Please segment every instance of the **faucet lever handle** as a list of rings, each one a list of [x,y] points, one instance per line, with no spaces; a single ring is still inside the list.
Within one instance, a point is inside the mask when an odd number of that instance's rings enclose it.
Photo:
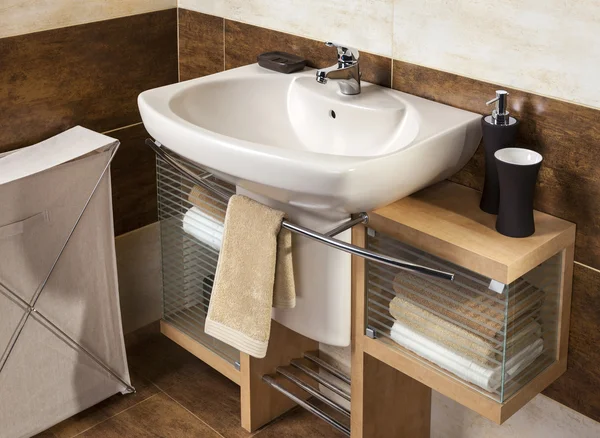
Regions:
[[[348,47],[344,45],[332,42],[326,42],[325,44],[329,47],[334,47],[337,49],[338,57],[338,62],[345,64],[349,64],[353,63],[358,62],[360,54],[358,50],[354,48]]]

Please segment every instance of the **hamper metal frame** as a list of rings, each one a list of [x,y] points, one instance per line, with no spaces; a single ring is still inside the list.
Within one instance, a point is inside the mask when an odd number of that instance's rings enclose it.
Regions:
[[[135,388],[124,380],[121,376],[85,347],[75,340],[43,314],[35,307],[59,261],[70,241],[104,177],[107,173],[120,145],[118,141],[109,149],[111,152],[107,162],[77,218],[49,270],[29,301],[24,300],[15,292],[0,282],[0,293],[6,297],[23,310],[23,314],[8,343],[0,359],[0,373],[4,370],[5,366],[13,351],[21,335],[26,324],[30,317],[41,323],[54,335],[71,347],[81,351],[127,389],[123,393],[136,393]]]

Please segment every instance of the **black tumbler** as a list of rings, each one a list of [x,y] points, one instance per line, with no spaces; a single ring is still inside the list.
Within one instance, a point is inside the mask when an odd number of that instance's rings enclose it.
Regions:
[[[487,116],[482,119],[482,128],[485,158],[485,177],[483,191],[480,204],[481,210],[491,214],[497,214],[499,205],[499,186],[497,170],[494,156],[495,152],[501,149],[514,146],[517,131],[519,123],[516,119],[510,117],[510,124],[506,125],[497,125],[490,123],[491,117]]]
[[[533,211],[533,204],[534,194],[537,177],[542,161],[542,157],[538,152],[520,148],[506,148],[495,152],[495,162],[498,174],[500,191],[499,208],[496,224],[496,230],[503,235],[520,238],[532,235],[535,231]]]

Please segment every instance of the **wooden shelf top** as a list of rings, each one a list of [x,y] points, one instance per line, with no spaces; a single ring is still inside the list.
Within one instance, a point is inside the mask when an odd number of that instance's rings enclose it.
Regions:
[[[435,255],[506,284],[510,283],[563,249],[573,244],[575,239],[575,224],[538,211],[534,212],[536,231],[532,236],[525,238],[512,238],[499,234],[495,229],[496,216],[485,213],[479,209],[480,192],[446,180],[403,199],[369,213],[369,225],[382,232]]]

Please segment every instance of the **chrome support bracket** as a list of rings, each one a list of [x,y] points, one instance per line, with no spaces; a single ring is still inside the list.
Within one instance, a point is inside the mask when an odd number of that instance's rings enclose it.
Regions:
[[[324,234],[329,237],[333,237],[361,223],[367,225],[369,218],[367,212],[362,212],[357,214],[353,214],[350,219],[349,219],[339,226]]]
[[[366,336],[372,339],[376,339],[377,337],[377,330],[371,327],[367,327],[365,332]]]

